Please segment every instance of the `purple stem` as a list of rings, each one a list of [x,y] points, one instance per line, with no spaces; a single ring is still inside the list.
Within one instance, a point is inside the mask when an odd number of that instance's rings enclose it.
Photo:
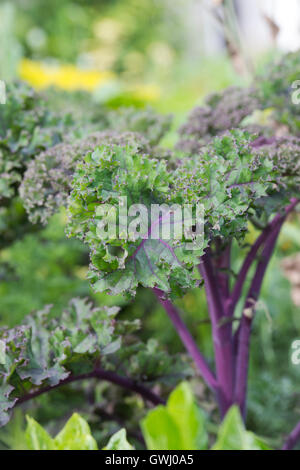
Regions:
[[[243,287],[249,270],[253,263],[256,259],[258,252],[267,238],[269,231],[269,226],[267,230],[266,228],[260,235],[252,246],[245,259],[241,269],[239,273],[238,278],[235,284],[231,295],[230,302],[228,308],[228,313],[231,317],[233,315],[237,304],[241,296]]]
[[[240,407],[242,415],[245,417],[245,408],[247,389],[247,383],[249,363],[249,349],[252,323],[255,310],[255,304],[259,296],[264,277],[265,272],[272,256],[280,230],[285,219],[283,216],[281,223],[279,223],[267,240],[264,247],[261,260],[258,264],[247,296],[239,329],[237,333],[237,352],[236,375],[235,401]]]
[[[245,409],[247,389],[247,385],[249,362],[249,349],[252,323],[255,310],[255,304],[259,296],[265,273],[273,253],[281,228],[288,215],[295,207],[299,203],[299,199],[293,198],[290,205],[285,208],[285,215],[277,214],[267,229],[267,236],[261,259],[258,263],[246,300],[240,325],[235,335],[234,340],[237,346],[235,392],[235,400],[239,405],[242,413],[245,418]]]
[[[71,375],[57,384],[53,386],[48,386],[29,393],[16,400],[15,406],[19,405],[43,394],[51,391],[62,386],[81,380],[95,378],[107,381],[139,394],[146,400],[156,405],[165,403],[163,399],[146,387],[142,385],[137,383],[133,380],[129,378],[119,375],[114,372],[105,370],[98,368],[89,373],[78,375]]]
[[[217,250],[216,257],[214,261],[214,264],[216,268],[216,274],[220,291],[224,305],[225,315],[227,314],[227,310],[226,306],[230,295],[229,284],[229,276],[228,274],[230,269],[231,259],[231,243],[227,244],[224,248],[218,239],[216,241],[216,246]]]
[[[228,409],[233,404],[234,386],[234,361],[232,337],[232,328],[230,323],[220,323],[225,317],[225,311],[220,293],[217,279],[214,272],[209,250],[207,250],[205,254],[201,259],[201,263],[199,267],[200,272],[204,280],[208,307],[212,324],[212,332],[214,345],[217,377],[219,385],[219,400],[221,416],[224,417]]]
[[[200,352],[193,338],[180,316],[177,310],[170,300],[167,299],[164,292],[154,286],[153,291],[168,315],[174,326],[186,349],[190,355],[193,359],[201,375],[209,387],[214,391],[216,391],[218,387],[218,384],[214,375],[210,368],[205,359]]]
[[[280,222],[283,217],[286,218],[288,214],[292,211],[299,202],[299,200],[292,197],[290,205],[286,207],[285,212],[285,216],[281,214],[277,214],[272,221],[263,231],[259,236],[254,244],[251,248],[245,259],[232,292],[230,300],[229,311],[230,315],[233,315],[238,301],[239,301],[246,278],[250,268],[255,261],[258,253],[260,249],[263,245],[269,236]]]
[[[292,431],[287,438],[282,448],[282,450],[292,450],[300,439],[300,422],[299,422]]]

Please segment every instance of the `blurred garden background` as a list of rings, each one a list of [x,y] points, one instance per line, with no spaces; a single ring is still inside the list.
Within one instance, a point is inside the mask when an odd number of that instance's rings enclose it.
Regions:
[[[0,0],[0,79],[7,82],[17,79],[25,80],[47,99],[49,107],[59,113],[69,112],[83,124],[92,119],[99,128],[109,112],[124,107],[144,109],[151,107],[164,114],[173,114],[171,129],[163,139],[163,146],[167,147],[176,141],[176,130],[192,107],[203,102],[205,95],[232,85],[249,84],[266,62],[285,52],[300,48],[300,1],[289,0],[289,9],[285,0],[238,0],[48,0]],[[138,293],[137,302],[130,304],[123,298],[115,298],[93,293],[86,279],[89,259],[87,249],[79,242],[65,238],[65,215],[63,211],[53,217],[46,228],[19,236],[10,247],[0,245],[0,325],[14,326],[32,311],[41,309],[47,304],[54,304],[53,314],[57,314],[75,296],[90,297],[97,304],[120,304],[123,318],[141,318],[143,322],[142,337],[145,341],[153,336],[171,352],[182,351],[175,332],[150,293],[143,291]],[[300,369],[290,363],[290,349],[292,341],[300,337],[300,263],[294,255],[300,251],[300,221],[295,216],[284,227],[278,248],[265,282],[256,322],[250,378],[248,425],[261,436],[267,436],[271,445],[277,446],[277,437],[290,430],[300,413],[300,398],[299,389]],[[86,386],[86,400],[83,404],[78,389],[60,390],[29,404],[30,413],[51,430],[57,430],[75,408],[87,418],[97,439],[113,431],[116,426],[113,415],[125,423],[129,433],[142,413],[142,404],[126,396],[120,410],[109,404],[114,392],[112,385],[100,384],[92,395]],[[207,317],[204,295],[199,291],[187,294],[181,301],[188,313],[186,320],[207,355],[211,353],[210,337],[205,325]],[[0,432],[0,446],[22,448],[23,412],[17,410],[14,418],[5,430]],[[208,410],[212,405],[212,401],[197,384],[198,398]],[[13,208],[17,219],[23,217],[23,208],[16,199]],[[98,413],[91,415],[90,405],[96,401],[99,405]],[[0,228],[7,222],[0,218]]]

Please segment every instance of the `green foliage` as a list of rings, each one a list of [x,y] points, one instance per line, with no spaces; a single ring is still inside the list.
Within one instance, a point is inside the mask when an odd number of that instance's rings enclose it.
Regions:
[[[9,230],[5,231],[7,237],[1,241],[7,249],[0,251],[0,305],[2,325],[13,326],[22,322],[23,318],[34,310],[42,309],[46,304],[55,304],[52,311],[57,316],[72,297],[77,296],[83,297],[90,295],[90,289],[85,279],[88,256],[87,249],[76,240],[67,240],[64,233],[65,223],[65,218],[63,213],[58,214],[52,218],[46,228],[41,229],[39,225],[31,225],[26,218],[21,204],[15,197],[7,213],[10,217],[4,220],[12,221]],[[111,299],[110,306],[116,301]],[[16,239],[9,247],[8,243]]]
[[[27,426],[26,433],[27,445],[29,450],[98,450],[97,444],[91,433],[88,423],[78,414],[74,413],[70,419],[68,420],[63,429],[59,432],[55,438],[51,438],[50,436],[34,419],[27,416]]]
[[[141,232],[136,240],[131,229],[126,233],[127,228],[118,227],[119,235],[124,238],[117,238],[117,234],[109,238],[99,237],[98,226],[104,216],[102,203],[110,204],[118,209],[120,197],[127,197],[127,205],[142,203],[149,209],[152,203],[160,204],[167,201],[171,176],[164,160],[158,160],[140,153],[139,143],[124,147],[113,145],[105,145],[86,155],[84,162],[79,164],[74,179],[69,206],[70,221],[67,233],[82,239],[89,244],[91,251],[91,262],[90,279],[96,291],[107,291],[114,295],[124,292],[134,293],[139,283],[148,288],[157,285],[165,291],[169,291],[172,284],[184,287],[192,285],[193,281],[189,275],[188,270],[180,270],[180,263],[187,264],[192,267],[190,252],[178,244],[178,240],[173,240],[170,245],[159,239],[144,239],[148,232],[148,214],[143,215]],[[203,251],[201,246],[197,254]],[[196,253],[193,252],[194,258],[196,261]]]
[[[108,118],[108,128],[113,129],[121,133],[127,131],[136,132],[144,136],[149,142],[151,146],[156,146],[170,129],[172,119],[171,115],[164,115],[156,113],[150,108],[139,110],[132,107],[124,108],[109,112],[107,116]]]
[[[14,413],[13,419],[4,427],[0,429],[0,450],[6,450],[10,449],[19,450],[23,450],[27,448],[26,437],[24,431],[24,415],[22,409],[16,409]]]
[[[292,137],[264,139],[276,130],[277,122],[285,124],[297,134],[297,113],[290,109],[286,99],[289,80],[286,70],[277,70],[280,79],[271,88],[282,101],[272,105],[270,91],[262,86],[261,103],[257,99],[257,90],[233,89],[208,97],[207,107],[196,110],[182,131],[184,155],[172,155],[171,160],[157,145],[169,125],[169,118],[156,115],[148,110],[137,111],[130,109],[114,112],[105,117],[113,131],[95,133],[79,141],[67,137],[64,143],[59,143],[66,123],[52,116],[40,100],[41,112],[34,104],[38,98],[27,88],[9,100],[9,105],[3,116],[4,129],[0,146],[0,200],[2,195],[0,217],[1,249],[30,228],[19,199],[8,200],[21,183],[20,193],[32,222],[47,223],[50,216],[69,201],[68,234],[83,240],[90,250],[91,263],[89,277],[96,291],[112,294],[134,294],[138,287],[160,287],[168,296],[180,295],[200,283],[196,267],[205,248],[216,238],[221,242],[243,241],[251,220],[259,227],[264,227],[276,211],[282,211],[292,196],[299,196],[299,139]],[[100,364],[104,371],[116,371],[123,376],[128,375],[138,382],[172,384],[191,370],[179,360],[174,360],[158,347],[158,342],[153,338],[149,339],[149,331],[143,332],[144,344],[137,339],[138,321],[128,321],[128,309],[122,313],[122,320],[116,319],[117,308],[102,307],[94,309],[86,302],[74,299],[58,319],[50,307],[26,319],[23,326],[1,329],[0,337],[0,423],[7,423],[12,408],[25,397],[54,387],[80,374],[92,374]],[[137,236],[103,238],[101,230],[105,204],[119,205],[119,197],[128,197],[128,205],[142,203],[149,209],[151,204],[202,204],[204,209],[205,231],[203,243],[197,252],[189,252],[175,240],[146,240],[141,233]],[[196,405],[187,384],[183,384],[171,394],[167,406],[152,411],[142,423],[149,449],[202,449],[207,447],[206,421]],[[43,279],[48,253],[41,263],[40,250],[35,246],[36,236],[31,235],[1,254],[0,278],[7,278],[0,288],[3,294],[9,281],[20,286],[20,277],[26,277],[26,256],[33,258],[36,265],[40,264]],[[218,432],[215,449],[266,449],[265,444],[245,428],[237,408],[233,406],[229,411]],[[30,422],[33,445],[49,448],[53,445],[70,448],[83,446],[81,434],[90,434],[85,424],[71,423],[54,439],[35,423]],[[244,119],[256,109],[275,106],[276,125],[267,132],[260,127],[261,140],[241,130],[224,131],[230,128],[248,125]],[[250,420],[263,409],[265,398],[272,388],[269,384],[254,405],[250,406]],[[131,448],[125,438],[125,431],[121,430],[108,444],[106,448]],[[72,265],[54,241],[51,246],[67,273]],[[271,372],[255,382],[261,387],[275,375]],[[293,390],[289,382],[280,382],[281,390]],[[76,247],[65,255],[77,260]],[[88,117],[85,131],[94,125],[93,118]],[[74,428],[83,432],[74,440]],[[140,219],[141,223],[149,222],[146,216]],[[124,226],[117,226],[119,236]],[[87,446],[94,444],[88,439]]]
[[[29,450],[98,450],[97,443],[93,437],[90,428],[88,424],[78,413],[74,413],[54,439],[49,435],[45,429],[31,417],[27,416],[27,421],[26,436],[27,446]],[[106,446],[103,450],[133,450],[133,448],[127,441],[125,429],[121,429],[112,436]]]
[[[163,353],[159,351],[155,342],[139,343],[133,340],[132,335],[139,327],[139,321],[115,320],[119,309],[115,307],[92,308],[91,304],[85,300],[73,299],[70,303],[68,308],[64,310],[59,318],[50,318],[51,306],[25,319],[24,324],[11,329],[4,328],[0,330],[0,392],[1,396],[0,421],[1,426],[9,421],[9,410],[21,399],[32,392],[36,393],[47,386],[51,388],[68,379],[87,377],[96,377],[99,364],[105,370],[117,370],[124,374],[130,374],[134,377],[146,382],[150,382],[158,379],[167,382],[180,378],[185,372],[181,363],[164,357]]]
[[[148,150],[148,143],[141,137],[132,133],[125,133],[120,135],[112,131],[94,133],[83,139],[69,143],[61,143],[39,154],[29,165],[20,188],[20,194],[30,219],[32,223],[40,222],[45,225],[48,221],[50,216],[57,212],[60,207],[66,205],[67,198],[70,192],[72,179],[76,166],[88,152],[105,142],[122,145],[131,142],[139,142],[141,152]]]
[[[149,412],[142,422],[142,428],[144,437],[149,450],[206,450],[208,445],[207,419],[203,413],[197,406],[195,402],[194,396],[188,383],[183,382],[172,392],[168,400],[166,407],[160,406]],[[232,406],[225,416],[224,420],[218,430],[217,439],[211,450],[267,450],[268,448],[264,442],[253,433],[245,429],[239,410],[237,406]]]
[[[192,392],[188,383],[183,382],[171,393],[166,406],[160,406],[149,412],[142,422],[142,428],[144,437],[149,450],[194,450],[207,448],[207,434],[205,428],[205,418],[203,413],[197,406]]]
[[[237,130],[216,139],[197,156],[170,161],[162,159],[158,161],[140,152],[139,144],[126,146],[104,145],[87,154],[83,162],[78,165],[69,202],[69,219],[68,234],[79,238],[89,245],[91,253],[91,265],[89,277],[96,291],[105,291],[114,295],[124,292],[134,294],[139,283],[145,287],[158,287],[166,292],[175,294],[195,285],[199,282],[194,269],[211,237],[234,238],[242,239],[247,230],[250,217],[261,211],[263,206],[260,202],[264,197],[278,194],[282,184],[280,172],[271,159],[252,148],[250,134]],[[201,204],[204,210],[205,236],[197,249],[191,250],[187,249],[184,243],[179,244],[177,239],[166,240],[156,239],[150,236],[156,225],[164,223],[164,219],[151,220],[150,227],[148,217],[151,212],[150,205],[155,204]],[[147,213],[140,216],[140,233],[136,236],[117,225],[117,231],[108,237],[99,232],[103,218],[109,212],[112,222],[118,224],[119,204],[121,197],[127,197],[127,206],[141,203],[147,207]],[[282,205],[288,201],[288,197],[285,193],[276,203]],[[175,216],[173,223],[173,234],[178,222]],[[169,217],[162,215],[169,221]]]
[[[265,443],[254,434],[246,430],[240,414],[239,408],[236,406],[232,406],[228,412],[218,431],[217,440],[213,447],[213,450],[269,450]]]
[[[23,237],[25,233],[30,233],[35,232],[39,229],[39,225],[33,226],[29,221],[21,200],[17,196],[11,200],[5,202],[7,203],[2,208],[0,204],[0,250],[7,247],[15,241]]]
[[[275,139],[275,142],[265,145],[261,145],[257,150],[258,153],[262,154],[263,158],[270,158],[275,166],[276,170],[280,173],[282,182],[284,186],[284,190],[290,189],[297,195],[300,185],[300,138],[293,136],[286,136]]]
[[[258,89],[258,93],[259,99],[263,107],[272,109],[272,117],[277,123],[287,126],[288,130],[295,135],[299,135],[300,131],[300,115],[299,106],[292,102],[292,93],[298,93],[292,86],[295,81],[299,80],[300,72],[300,68],[299,64],[300,50],[286,54],[279,60],[275,62],[271,62],[260,76],[256,77],[256,85]]]
[[[124,146],[131,143],[138,143],[140,152],[152,154],[157,152],[152,146],[157,145],[170,126],[170,116],[162,116],[149,109],[143,110],[137,110],[131,108],[107,112],[105,127],[111,130],[91,133],[80,139],[69,138],[64,141],[40,153],[29,163],[20,187],[20,194],[25,208],[32,223],[39,223],[46,224],[51,216],[62,206],[66,205],[67,198],[70,192],[72,179],[78,162],[88,153],[104,143],[114,144]],[[82,134],[89,133],[87,128]]]
[[[126,435],[126,431],[125,429],[121,429],[121,430],[114,434],[110,439],[108,443],[104,449],[102,450],[133,450],[133,447],[131,446],[127,440]]]
[[[77,372],[84,373],[92,370],[95,360],[101,358],[105,362],[105,356],[113,353],[119,348],[121,343],[118,333],[118,326],[114,326],[114,318],[117,313],[118,309],[114,308],[92,309],[91,305],[85,301],[75,298],[59,320],[49,319],[50,306],[36,314],[34,318],[28,317],[24,325],[10,329],[1,329],[0,334],[2,356],[0,368],[1,389],[1,425],[5,424],[9,420],[8,410],[12,408],[18,399],[26,393],[46,385],[54,386],[69,376],[71,372]]]
[[[55,445],[54,441],[50,436],[34,419],[27,416],[27,420],[26,439],[29,450],[55,450]]]
[[[209,232],[209,238],[219,236],[228,240],[232,238],[242,238],[248,227],[248,219],[255,214],[257,203],[263,197],[268,195],[277,194],[281,184],[280,176],[277,171],[271,158],[266,153],[262,156],[254,150],[251,144],[254,137],[240,130],[233,130],[221,137],[216,137],[199,155],[183,159],[174,174],[174,181],[172,190],[175,194],[176,200],[182,203],[188,202],[192,204],[200,203],[204,205],[206,228]]]

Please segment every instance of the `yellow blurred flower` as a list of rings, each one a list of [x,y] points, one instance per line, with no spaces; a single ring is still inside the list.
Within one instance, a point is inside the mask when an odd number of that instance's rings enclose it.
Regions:
[[[80,90],[93,91],[100,85],[112,79],[113,75],[112,72],[107,71],[87,70],[81,69],[73,65],[50,65],[34,61],[27,59],[23,59],[19,65],[19,75],[21,79],[25,80],[37,89],[42,89],[51,86],[55,86],[69,91]]]

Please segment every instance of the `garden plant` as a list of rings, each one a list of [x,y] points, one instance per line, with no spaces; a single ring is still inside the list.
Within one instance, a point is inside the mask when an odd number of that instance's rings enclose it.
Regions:
[[[79,130],[71,116],[56,115],[24,84],[12,85],[8,92],[8,104],[0,109],[0,213],[1,245],[8,244],[26,230],[39,230],[48,223],[50,217],[65,206],[67,213],[66,236],[77,238],[88,247],[90,259],[88,279],[94,291],[121,297],[129,304],[134,303],[137,290],[144,289],[150,291],[171,321],[187,353],[171,355],[153,338],[144,343],[139,336],[140,320],[126,318],[117,307],[107,306],[95,307],[86,299],[73,298],[58,318],[51,314],[51,306],[27,317],[21,326],[0,329],[0,423],[6,425],[14,408],[59,387],[89,380],[109,382],[141,396],[147,403],[158,407],[148,413],[140,423],[147,449],[265,449],[270,447],[260,438],[246,430],[248,374],[251,337],[262,285],[283,224],[297,213],[300,184],[300,110],[292,101],[293,82],[299,75],[299,51],[284,57],[280,64],[272,64],[247,88],[232,87],[208,97],[204,106],[195,108],[180,129],[174,149],[165,149],[160,142],[170,127],[170,117],[160,115],[149,109],[107,111],[106,123],[98,126],[94,118]],[[204,357],[201,348],[184,322],[179,301],[186,293],[198,289],[205,290],[214,357]],[[203,381],[216,401],[220,426],[213,442],[209,436],[206,413],[198,408],[187,380],[192,377],[195,382]],[[201,241],[197,237],[197,219],[189,234],[183,233],[181,239],[175,236],[176,227],[175,208],[201,205],[203,220]],[[169,211],[162,209],[154,221],[143,214],[129,216],[130,226],[140,227],[134,235],[119,222],[120,202],[126,199],[128,206],[142,204],[151,214],[151,205],[174,208]],[[40,433],[44,448],[76,448],[76,444],[68,443],[68,429],[52,439],[32,418],[28,418],[28,444],[32,449],[32,433]],[[101,225],[107,204],[116,209],[108,213],[111,219],[116,215],[117,229],[114,236],[103,236]],[[294,449],[300,438],[300,423],[282,443],[282,449]],[[107,447],[120,440],[120,448],[130,448],[123,431]],[[161,234],[166,221],[172,221],[168,238]],[[90,436],[84,448],[97,449],[94,438]],[[158,226],[162,230],[156,238],[150,236]],[[82,417],[74,416],[81,426],[87,426]],[[167,402],[165,397],[176,385]],[[193,250],[187,244],[193,239]]]

